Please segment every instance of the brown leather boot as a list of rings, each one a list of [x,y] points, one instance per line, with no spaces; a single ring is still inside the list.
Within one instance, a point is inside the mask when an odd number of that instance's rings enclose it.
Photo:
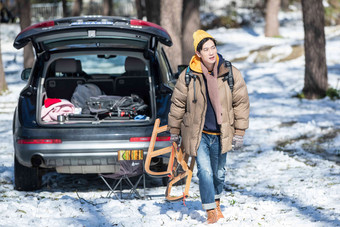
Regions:
[[[207,223],[210,224],[216,223],[218,219],[217,220],[217,216],[216,209],[209,209],[211,210],[207,210]]]
[[[215,200],[216,206],[217,220],[221,219],[219,218],[224,218],[223,214],[220,207],[220,200]]]

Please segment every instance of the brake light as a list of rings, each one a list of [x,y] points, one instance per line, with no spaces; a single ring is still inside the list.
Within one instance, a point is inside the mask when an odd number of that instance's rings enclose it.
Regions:
[[[170,141],[170,136],[160,136],[162,137],[158,137],[157,136],[156,141]],[[151,138],[150,139],[151,141]]]
[[[51,27],[55,25],[55,22],[53,21],[46,21],[44,22],[38,23],[30,26],[21,31],[20,33],[22,33],[32,29],[39,28],[44,28]]]
[[[129,141],[132,142],[147,142],[151,141],[151,137],[131,137]],[[170,141],[170,136],[160,136],[162,137],[158,137],[157,136],[156,141]]]
[[[163,31],[169,35],[167,31],[162,27],[161,26],[151,22],[135,19],[131,19],[130,21],[130,25],[137,26],[144,26],[153,27],[159,29]]]
[[[20,144],[58,144],[62,143],[62,140],[60,139],[21,139],[17,140],[17,143]]]

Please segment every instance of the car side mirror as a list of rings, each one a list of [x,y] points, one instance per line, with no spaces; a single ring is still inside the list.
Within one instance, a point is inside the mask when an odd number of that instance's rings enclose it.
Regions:
[[[179,76],[182,72],[184,70],[189,66],[187,65],[179,65],[177,66],[178,72],[174,74],[174,78],[177,79],[178,79]]]
[[[27,81],[28,80],[32,70],[32,68],[26,68],[22,71],[21,75],[21,79],[25,81]]]

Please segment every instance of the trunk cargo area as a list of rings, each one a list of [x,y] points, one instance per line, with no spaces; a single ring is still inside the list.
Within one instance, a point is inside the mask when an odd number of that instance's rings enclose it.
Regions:
[[[150,87],[150,79],[147,71],[142,70],[144,66],[139,70],[135,70],[137,62],[132,62],[134,70],[128,70],[121,74],[111,75],[113,74],[97,73],[88,74],[81,70],[81,61],[71,58],[63,58],[52,63],[47,72],[41,90],[41,107],[38,114],[41,123],[46,125],[61,124],[69,125],[89,123],[92,124],[97,124],[105,122],[149,122],[152,117],[153,96]]]

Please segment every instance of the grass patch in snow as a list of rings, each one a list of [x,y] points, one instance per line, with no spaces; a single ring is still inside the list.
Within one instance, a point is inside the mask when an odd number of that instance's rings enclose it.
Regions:
[[[282,49],[281,51],[275,50],[276,46],[271,45],[265,46],[261,46],[260,48],[249,51],[248,55],[232,59],[233,62],[244,61],[249,57],[252,56],[256,55],[254,59],[253,60],[254,63],[260,63],[267,62],[271,61],[280,62],[290,61],[298,58],[304,55],[304,46],[299,44],[295,45],[290,46],[291,51],[287,54],[288,53],[282,53]]]
[[[326,96],[327,96],[332,100],[340,99],[340,90],[333,88],[329,87],[331,88],[328,88],[326,92]]]
[[[331,87],[326,90],[326,97],[328,97],[332,100],[334,101],[335,100],[340,99],[340,90],[339,90]],[[292,96],[293,98],[304,99],[306,98],[304,93],[302,92],[295,94]],[[321,99],[325,97],[319,97]]]
[[[295,148],[294,144],[301,144],[296,147],[301,147],[305,151],[309,153],[314,154],[321,156],[324,160],[334,161],[338,164],[340,164],[340,149],[334,145],[334,141],[340,133],[340,129],[334,128],[336,129],[331,129],[327,130],[322,134],[315,135],[309,134],[305,134],[298,136],[300,137],[285,139],[287,140],[281,140],[276,143],[277,145],[273,148],[276,150],[291,153],[289,154],[294,155],[297,153],[297,149]],[[308,165],[314,166],[314,162],[312,165],[309,162]]]
[[[296,142],[301,140],[305,140],[311,137],[311,135],[303,134],[305,135],[300,135],[300,136],[296,138],[292,138],[284,140],[281,140],[276,143],[278,145],[274,147],[274,150],[282,151],[286,151],[288,149],[286,148],[289,144],[290,145]],[[290,148],[289,150],[291,150]]]

